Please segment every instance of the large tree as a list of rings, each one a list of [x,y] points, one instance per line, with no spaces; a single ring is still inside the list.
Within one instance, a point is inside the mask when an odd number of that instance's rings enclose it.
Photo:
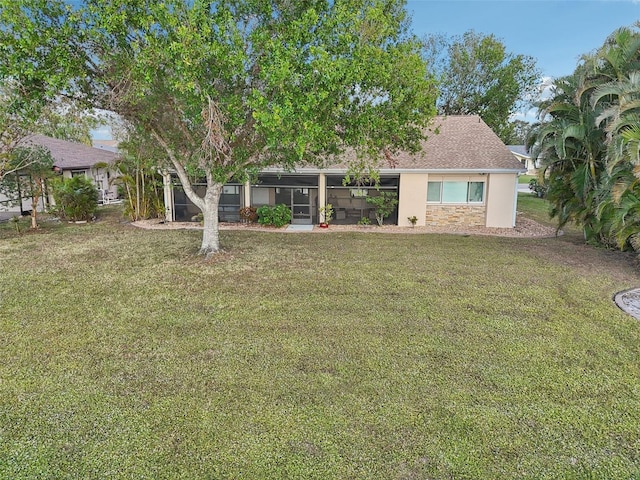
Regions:
[[[511,122],[512,115],[529,102],[537,93],[540,76],[533,57],[508,52],[504,44],[493,35],[484,35],[471,30],[460,36],[429,35],[424,40],[424,56],[439,82],[438,110],[442,114],[478,114],[505,143],[510,143],[515,134],[516,125]]]
[[[541,121],[532,128],[528,146],[531,150],[532,157],[541,161],[540,181],[547,184],[547,197],[552,206],[551,215],[558,219],[558,229],[571,221],[583,227],[585,238],[599,241],[601,232],[596,212],[598,201],[597,191],[605,171],[604,154],[606,150],[604,132],[596,126],[596,122],[599,112],[591,108],[588,94],[580,95],[586,91],[584,70],[581,69],[572,75],[557,80],[552,88],[550,97],[538,104]]]
[[[31,133],[37,133],[51,137],[71,142],[81,143],[92,146],[92,130],[102,125],[106,119],[100,115],[84,108],[81,102],[77,102],[65,97],[59,97],[47,103],[41,111],[38,119],[30,128]]]
[[[60,0],[0,0],[0,77],[26,77],[30,84],[50,94],[62,94],[85,101],[88,106],[111,110],[151,135],[164,150],[182,183],[188,198],[204,212],[204,231],[200,252],[207,255],[219,250],[217,207],[223,184],[232,179],[240,180],[265,166],[279,165],[289,168],[305,163],[320,165],[332,156],[352,147],[361,158],[376,158],[382,152],[418,148],[424,127],[435,112],[433,83],[425,77],[419,42],[410,34],[403,0],[220,0],[216,1],[88,0],[67,4]],[[206,178],[206,194],[199,196],[188,181],[194,172]]]

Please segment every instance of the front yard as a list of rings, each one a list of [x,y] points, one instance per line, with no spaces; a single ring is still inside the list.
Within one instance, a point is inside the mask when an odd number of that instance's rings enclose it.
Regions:
[[[40,232],[15,236],[5,224],[0,233],[0,478],[249,478],[395,478],[399,479],[628,478],[640,476],[640,323],[617,309],[610,298],[616,291],[640,285],[640,275],[632,256],[587,247],[568,238],[518,239],[470,236],[337,233],[326,235],[232,231],[221,234],[227,252],[207,264],[195,256],[201,232],[138,230],[107,215],[94,225],[48,225]]]

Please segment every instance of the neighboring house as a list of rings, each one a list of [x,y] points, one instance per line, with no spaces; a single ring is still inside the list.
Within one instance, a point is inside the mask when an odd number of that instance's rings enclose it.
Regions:
[[[74,176],[83,175],[92,180],[99,193],[99,202],[106,203],[118,197],[117,186],[112,183],[114,172],[112,167],[119,155],[112,151],[92,147],[84,144],[66,141],[40,135],[32,135],[25,141],[48,148],[54,160],[54,170],[61,173],[66,179]]]
[[[538,166],[532,158],[524,145],[511,145],[507,146],[516,158],[517,160],[521,162],[524,168],[526,168],[528,175],[537,175],[538,171]]]
[[[79,175],[83,175],[92,180],[99,192],[99,202],[104,203],[117,199],[117,188],[111,181],[115,172],[110,167],[118,159],[118,154],[112,151],[88,146],[84,144],[61,140],[41,135],[30,135],[21,141],[21,145],[25,146],[32,145],[45,147],[49,150],[54,160],[54,170],[60,173],[67,178]],[[17,205],[18,202],[2,197],[0,201],[0,210],[15,212],[19,212],[31,209],[31,199],[22,198],[22,205]]]
[[[432,128],[440,133],[429,133],[421,152],[415,154],[403,153],[393,156],[391,165],[380,168],[380,190],[397,192],[399,203],[394,213],[384,223],[410,226],[409,217],[417,216],[417,225],[437,225],[456,224],[503,228],[515,227],[517,195],[517,177],[525,171],[522,165],[479,116],[449,116],[435,118]],[[311,224],[320,222],[319,208],[329,202],[334,206],[336,224],[354,224],[366,218],[375,223],[374,208],[366,202],[366,196],[379,194],[374,187],[343,186],[343,181],[347,168],[346,163],[325,168],[302,167],[291,173],[275,168],[264,169],[255,184],[230,183],[224,186],[219,209],[220,221],[239,221],[238,209],[245,206],[285,204],[292,210],[292,223]],[[165,174],[165,200],[167,220],[188,221],[200,211],[186,197],[175,174]],[[202,194],[204,185],[195,185]]]
[[[111,139],[112,140],[100,139],[93,139],[92,143],[94,148],[110,151],[114,153],[119,153],[119,141]]]

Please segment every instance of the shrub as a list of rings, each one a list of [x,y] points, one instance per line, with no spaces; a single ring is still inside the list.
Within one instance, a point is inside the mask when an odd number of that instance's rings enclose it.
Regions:
[[[258,220],[258,216],[257,211],[255,207],[244,207],[239,210],[239,215],[241,220],[246,223],[253,223]]]
[[[273,207],[266,205],[261,206],[257,209],[258,221],[261,225],[271,225],[277,227],[281,227],[289,223],[291,219],[291,210],[284,204],[280,204]]]
[[[389,192],[381,191],[378,196],[367,197],[366,202],[376,207],[375,214],[378,225],[382,226],[384,219],[392,213],[398,203],[397,194],[394,192]]]
[[[57,213],[66,219],[74,221],[90,220],[93,216],[97,208],[98,202],[98,192],[96,188],[90,180],[83,176],[76,176],[71,178],[64,178],[54,183],[53,188],[53,195],[56,205]]]
[[[331,203],[329,203],[319,209],[320,214],[324,217],[324,223],[329,224],[333,218],[334,213],[334,209]]]
[[[534,178],[530,180],[529,184],[529,188],[535,196],[540,197],[538,198],[543,198],[546,196],[547,190],[547,186],[541,183],[535,178]]]

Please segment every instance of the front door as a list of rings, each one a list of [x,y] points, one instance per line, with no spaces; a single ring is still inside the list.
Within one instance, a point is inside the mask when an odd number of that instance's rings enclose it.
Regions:
[[[285,204],[291,209],[292,215],[292,224],[312,224],[312,197],[311,192],[317,189],[303,188],[276,188],[276,204]]]

